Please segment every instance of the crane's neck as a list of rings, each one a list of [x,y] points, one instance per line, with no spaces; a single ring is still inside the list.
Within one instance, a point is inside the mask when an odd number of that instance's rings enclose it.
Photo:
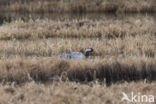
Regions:
[[[90,57],[89,56],[89,52],[88,51],[86,52],[85,53],[86,58]]]

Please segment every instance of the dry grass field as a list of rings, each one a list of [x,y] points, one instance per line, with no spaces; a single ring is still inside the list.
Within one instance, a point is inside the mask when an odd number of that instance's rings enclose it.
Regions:
[[[150,104],[156,104],[156,44],[156,20],[154,15],[148,13],[154,13],[156,10],[156,0],[94,0],[91,2],[88,0],[31,0],[13,0],[7,1],[1,0],[0,5],[1,11],[5,13],[0,15],[0,95],[0,104],[81,104],[129,104],[127,101],[122,101],[122,91],[130,95],[132,91],[139,96],[144,95],[153,95],[155,98],[155,102]],[[97,51],[88,59],[76,60],[69,60],[60,58],[58,54],[69,51],[75,51],[84,53],[85,48],[92,48]],[[131,102],[130,104],[147,104],[146,102]],[[123,13],[146,13],[148,14],[125,14]],[[99,13],[107,13],[115,13],[112,15],[108,14],[102,15]],[[45,13],[39,16],[35,13]],[[8,17],[3,15],[8,12]],[[11,12],[16,14],[15,15],[9,14]],[[21,15],[25,12],[24,16]],[[60,14],[54,14],[56,13],[62,13]]]
[[[16,104],[23,104],[32,103],[39,104],[43,103],[48,104],[78,104],[82,103],[87,104],[95,104],[95,102],[99,104],[103,103],[104,104],[123,104],[128,103],[121,101],[122,91],[129,93],[133,91],[137,93],[140,92],[143,94],[151,94],[155,96],[156,64],[156,23],[154,18],[150,16],[140,17],[126,16],[128,17],[114,19],[102,17],[98,19],[89,18],[73,19],[31,19],[26,21],[19,19],[9,22],[4,22],[0,27],[0,79],[1,85],[0,90],[1,94],[0,101],[3,104],[11,103]],[[68,51],[78,51],[83,52],[87,47],[91,47],[97,51],[97,53],[93,55],[91,59],[77,60],[68,60],[59,58],[60,53]]]
[[[56,38],[54,37],[63,38],[99,38],[101,39],[106,38],[110,39],[111,38],[123,38],[126,36],[133,37],[138,36],[140,35],[145,36],[145,34],[155,35],[156,29],[155,24],[156,26],[154,18],[146,17],[142,19],[138,18],[139,19],[132,18],[128,18],[124,20],[123,19],[119,20],[109,20],[105,19],[99,20],[92,20],[86,19],[76,20],[52,20],[44,19],[30,20],[27,22],[25,22],[21,20],[17,20],[7,24],[7,23],[0,27],[0,40],[4,40],[15,39],[17,40],[31,38],[29,39],[48,38]]]
[[[125,101],[121,101],[122,93],[120,92],[124,92],[130,94],[132,90],[135,94],[139,94],[138,93],[156,96],[155,90],[156,91],[155,85],[156,87],[156,83],[152,83],[150,84],[142,82],[139,82],[135,83],[135,82],[119,84],[113,84],[112,86],[108,87],[104,84],[99,84],[101,83],[96,82],[85,84],[78,83],[72,82],[54,82],[51,84],[37,84],[33,82],[29,82],[22,86],[8,85],[0,86],[0,90],[1,94],[0,100],[2,104],[9,104],[7,103],[16,104],[26,104],[30,103],[31,104],[64,104],[130,104]],[[137,104],[148,104],[146,103],[134,103]],[[153,104],[155,103],[150,103]]]

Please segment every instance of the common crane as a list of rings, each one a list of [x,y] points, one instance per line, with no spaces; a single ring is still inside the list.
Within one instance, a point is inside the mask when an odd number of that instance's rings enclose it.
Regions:
[[[85,54],[84,54],[81,52],[67,52],[60,54],[61,59],[62,58],[71,59],[82,59],[89,58],[90,53],[95,52],[94,49],[90,48],[88,48],[85,50]]]

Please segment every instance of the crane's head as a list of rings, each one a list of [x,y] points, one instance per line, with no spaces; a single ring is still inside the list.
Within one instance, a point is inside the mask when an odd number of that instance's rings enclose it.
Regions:
[[[92,48],[86,48],[85,51],[85,55],[87,59],[89,57],[90,53],[91,53],[96,51]]]

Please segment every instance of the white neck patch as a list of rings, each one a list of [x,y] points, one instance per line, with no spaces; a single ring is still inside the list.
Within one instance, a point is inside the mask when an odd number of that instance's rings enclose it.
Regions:
[[[91,49],[89,48],[84,51],[87,52],[91,51]]]

